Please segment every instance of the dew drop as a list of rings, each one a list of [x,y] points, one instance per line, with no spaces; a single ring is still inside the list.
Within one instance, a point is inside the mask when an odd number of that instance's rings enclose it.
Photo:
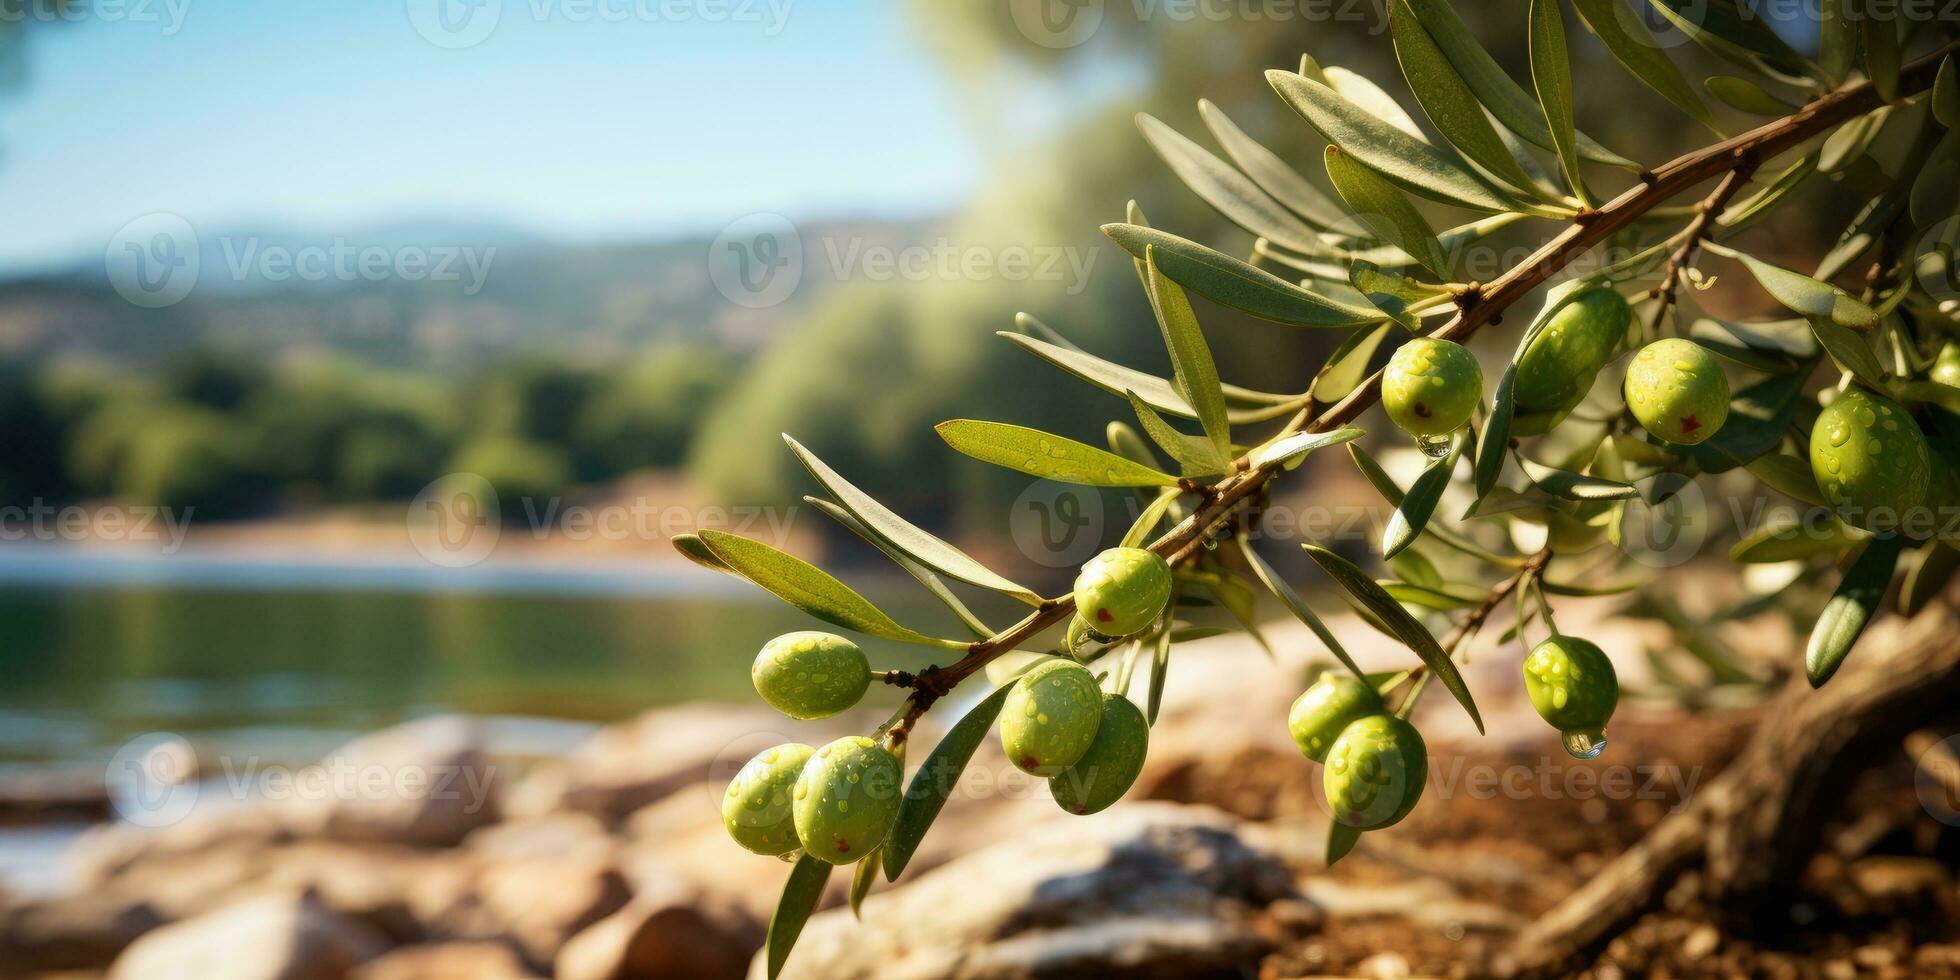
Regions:
[[[1573,731],[1562,733],[1562,743],[1569,755],[1575,758],[1585,760],[1596,758],[1605,750],[1607,743],[1603,730],[1593,732]]]
[[[1427,458],[1440,459],[1447,456],[1452,442],[1448,436],[1441,436],[1419,435],[1416,439],[1417,445]]]

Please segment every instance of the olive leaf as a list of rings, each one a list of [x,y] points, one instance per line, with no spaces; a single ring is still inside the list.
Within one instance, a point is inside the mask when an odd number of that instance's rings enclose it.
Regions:
[[[1377,580],[1378,584],[1392,597],[1402,603],[1445,612],[1473,608],[1481,604],[1487,597],[1486,593],[1473,590],[1458,590],[1447,587],[1440,588],[1393,580]]]
[[[1813,688],[1820,687],[1833,676],[1876,611],[1890,583],[1904,542],[1900,536],[1890,535],[1872,539],[1851,565],[1814,625],[1805,654],[1806,675]]]
[[[1262,236],[1288,248],[1308,252],[1320,246],[1314,229],[1273,198],[1243,174],[1159,120],[1146,113],[1139,113],[1135,119],[1147,142],[1183,183],[1221,214],[1254,235]]]
[[[1676,453],[1694,461],[1703,472],[1720,473],[1745,465],[1774,449],[1794,422],[1803,380],[1797,373],[1772,377],[1735,393],[1731,400],[1729,416],[1721,428],[1702,444],[1674,449]]]
[[[1322,83],[1372,116],[1385,122],[1416,140],[1427,144],[1430,140],[1415,120],[1398,101],[1367,76],[1336,66],[1328,66],[1317,81]]]
[[[923,838],[956,787],[965,768],[995,722],[1014,683],[1005,680],[950,728],[924,760],[909,783],[883,848],[882,866],[886,881],[894,881],[902,874]]]
[[[1360,606],[1381,620],[1397,638],[1410,648],[1463,706],[1481,734],[1483,730],[1482,719],[1456,665],[1431,636],[1398,602],[1356,566],[1332,551],[1313,544],[1302,544],[1303,550]]]
[[[1350,442],[1365,434],[1363,430],[1351,426],[1324,432],[1304,432],[1285,437],[1254,450],[1247,459],[1254,467],[1263,467],[1271,465],[1290,465],[1300,458],[1318,449]]]
[[[1443,458],[1432,461],[1410,486],[1407,492],[1386,523],[1382,536],[1381,551],[1384,558],[1393,558],[1416,540],[1426,526],[1450,481],[1467,440],[1467,434],[1459,431]]]
[[[1573,472],[1545,465],[1520,456],[1519,463],[1532,483],[1545,492],[1564,499],[1578,501],[1593,501],[1627,499],[1638,495],[1638,489],[1631,484]]]
[[[1481,104],[1404,1],[1395,3],[1389,22],[1395,53],[1409,87],[1427,116],[1452,146],[1490,175],[1522,193],[1540,197],[1536,185],[1490,123]]]
[[[1164,276],[1157,264],[1154,247],[1146,247],[1144,260],[1150,283],[1150,298],[1174,371],[1173,384],[1193,407],[1202,427],[1222,458],[1231,457],[1230,427],[1227,420],[1225,400],[1214,360],[1187,297],[1179,286]]]
[[[1125,397],[1125,392],[1134,392],[1157,411],[1195,420],[1196,412],[1168,380],[1102,358],[1073,347],[1010,331],[997,331],[998,335],[1072,375],[1118,397]],[[1228,403],[1268,405],[1290,400],[1292,396],[1261,392],[1230,385],[1221,385]],[[1257,420],[1258,410],[1228,408],[1227,419],[1234,423]]]
[[[1822,553],[1836,553],[1865,540],[1868,535],[1832,517],[1819,527],[1799,522],[1780,522],[1764,528],[1743,539],[1730,549],[1729,557],[1732,561],[1745,564],[1771,564],[1805,558]]]
[[[1531,72],[1539,104],[1568,185],[1582,202],[1590,203],[1581,171],[1573,118],[1572,79],[1559,0],[1530,0],[1528,11],[1528,49]]]
[[[1325,866],[1330,868],[1339,860],[1350,852],[1362,835],[1363,831],[1337,820],[1330,819],[1328,837],[1325,854]]]
[[[848,903],[854,919],[861,921],[861,905],[874,883],[881,860],[882,846],[873,850],[854,867],[854,876],[848,899]]]
[[[1228,460],[1212,441],[1179,431],[1166,422],[1141,398],[1133,392],[1125,393],[1146,435],[1179,465],[1181,476],[1193,478],[1211,476],[1222,473],[1228,465]]]
[[[696,533],[683,533],[672,536],[671,542],[678,552],[695,564],[711,570],[729,573],[734,571],[719,559],[706,545]]]
[[[1168,668],[1171,645],[1170,630],[1162,630],[1157,636],[1153,653],[1151,683],[1148,690],[1146,712],[1147,724],[1153,726],[1159,714]]]
[[[1792,359],[1807,359],[1816,355],[1820,349],[1817,339],[1804,318],[1795,318],[1773,321],[1740,322],[1701,317],[1689,326],[1687,337],[1719,354],[1730,355],[1737,349],[1769,353]]]
[[[1024,473],[1067,483],[1096,486],[1171,486],[1177,484],[1176,478],[1108,452],[1066,438],[1027,427],[978,420],[958,419],[940,423],[934,429],[948,445],[967,456]]]
[[[1475,498],[1468,513],[1476,513],[1483,499],[1491,493],[1501,475],[1505,461],[1509,454],[1510,428],[1514,412],[1514,398],[1517,362],[1515,357],[1506,367],[1494,390],[1492,405],[1481,430],[1473,470],[1473,486]]]
[[[1430,225],[1393,184],[1365,166],[1357,162],[1335,145],[1328,145],[1324,154],[1327,173],[1336,190],[1354,213],[1355,218],[1381,238],[1401,248],[1434,276],[1446,277],[1449,261]]]
[[[1142,511],[1120,541],[1121,547],[1143,547],[1178,497],[1178,492],[1171,490],[1165,490],[1158,493]]]
[[[1309,389],[1311,396],[1318,401],[1331,404],[1348,396],[1369,376],[1369,365],[1373,356],[1394,325],[1386,322],[1371,329],[1353,331],[1328,358],[1316,375]]]
[[[1704,79],[1703,86],[1720,101],[1741,111],[1768,116],[1782,116],[1795,111],[1797,107],[1771,94],[1755,83],[1747,79],[1726,75],[1714,75]]]
[[[1447,0],[1406,0],[1407,4],[1476,96],[1500,123],[1526,141],[1548,150],[1556,148],[1535,100],[1522,89],[1481,45]],[[1638,163],[1608,150],[1580,133],[1578,141],[1581,154],[1587,159],[1635,171],[1643,169]]]
[[[768,926],[766,944],[767,977],[771,980],[777,978],[806,922],[815,911],[827,884],[833,866],[807,854],[798,860],[793,868]]]
[[[1879,318],[1874,310],[1837,287],[1761,260],[1742,252],[1711,242],[1703,242],[1703,250],[1740,261],[1772,297],[1793,311],[1811,318],[1828,318],[1831,322],[1845,327],[1866,328],[1876,325]]]
[[[1044,601],[1039,594],[999,575],[945,541],[907,521],[852,484],[786,432],[783,438],[791,450],[824,488],[870,532],[888,545],[928,568],[961,582],[1003,593],[1034,605]]]
[[[993,636],[995,631],[971,611],[944,583],[937,574],[901,552],[873,533],[845,508],[828,499],[806,495],[803,499],[878,549],[910,575],[945,605],[978,637],[984,639]]]
[[[1386,271],[1366,260],[1354,260],[1349,267],[1349,281],[1376,309],[1380,310],[1397,324],[1412,332],[1420,331],[1420,318],[1409,311],[1412,304],[1434,299],[1444,291],[1439,287],[1424,283],[1397,272]],[[1372,332],[1378,337],[1385,334],[1387,324]],[[1365,335],[1358,332],[1348,340],[1353,341]]]
[[[1154,251],[1158,267],[1166,278],[1222,305],[1274,322],[1310,327],[1350,327],[1379,321],[1383,316],[1377,311],[1347,304],[1296,286],[1248,263],[1171,234],[1135,224],[1103,225],[1102,232],[1139,260]]]
[[[1321,229],[1344,223],[1345,212],[1304,177],[1264,146],[1251,138],[1215,105],[1208,100],[1201,99],[1198,104],[1201,119],[1234,164],[1262,189],[1295,213]]]
[[[1582,21],[1603,42],[1606,49],[1624,68],[1649,88],[1720,136],[1722,131],[1686,78],[1675,65],[1643,21],[1624,8],[1621,0],[1574,0],[1574,5]]]
[[[1809,325],[1823,348],[1840,367],[1851,372],[1866,384],[1882,390],[1884,386],[1884,369],[1865,337],[1825,317],[1815,316],[1809,318]]]
[[[1327,86],[1293,73],[1270,69],[1265,76],[1279,94],[1319,133],[1363,164],[1407,191],[1462,207],[1489,212],[1525,211],[1560,218],[1565,212],[1522,202],[1469,172],[1443,152],[1372,115]]]
[[[1893,106],[1887,105],[1846,122],[1826,138],[1821,149],[1818,168],[1821,173],[1834,174],[1849,167],[1853,163],[1863,158],[1878,138],[1893,114]]]
[[[1899,611],[1906,616],[1916,615],[1926,604],[1942,594],[1946,585],[1960,567],[1960,550],[1956,550],[1951,542],[1935,541],[1928,544],[1921,552],[1917,560],[1909,570],[1899,593]]]
[[[1866,2],[1861,21],[1861,50],[1865,71],[1881,98],[1888,103],[1897,101],[1901,53],[1897,24],[1878,3]]]
[[[1756,219],[1772,212],[1773,207],[1793,192],[1818,169],[1822,153],[1812,152],[1804,155],[1768,179],[1754,192],[1731,202],[1716,218],[1716,223],[1724,229],[1740,229],[1753,223]]]
[[[1356,445],[1348,445],[1351,459],[1364,476],[1392,507],[1399,507],[1406,496],[1400,487],[1365,450]],[[1451,549],[1494,565],[1505,567],[1516,567],[1520,560],[1498,555],[1466,539],[1439,527],[1425,528],[1432,540]]]
[[[1956,69],[1955,57],[1950,53],[1942,61],[1937,73],[1931,100],[1931,110],[1940,123],[1952,129],[1960,126],[1960,70]]]
[[[955,641],[935,639],[898,624],[868,600],[826,572],[809,563],[760,542],[725,532],[703,529],[698,538],[722,564],[732,571],[818,619],[862,633],[905,642],[960,648],[966,645]]]
[[[1711,53],[1744,67],[1784,79],[1794,79],[1814,75],[1817,69],[1779,37],[1760,12],[1735,0],[1647,0],[1650,6],[1695,43]]]
[[[1355,676],[1364,677],[1363,672],[1334,635],[1304,600],[1252,547],[1245,534],[1241,533],[1237,538],[1241,553],[1257,579],[1297,618],[1308,627],[1327,649]]]
[[[1748,462],[1745,468],[1770,488],[1799,501],[1820,506],[1828,506],[1828,502],[1818,487],[1809,463],[1796,457],[1776,452],[1768,452]]]

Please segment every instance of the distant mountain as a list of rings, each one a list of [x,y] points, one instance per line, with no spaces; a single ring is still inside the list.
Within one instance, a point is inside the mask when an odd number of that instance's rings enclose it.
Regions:
[[[596,360],[608,360],[661,341],[698,340],[739,351],[755,347],[802,312],[841,278],[829,256],[874,246],[900,247],[925,241],[934,220],[807,223],[797,229],[805,255],[797,286],[771,305],[741,305],[709,275],[710,249],[747,250],[759,243],[702,235],[639,243],[565,244],[518,227],[481,222],[416,219],[367,229],[353,236],[319,236],[270,227],[196,239],[196,283],[180,301],[154,309],[135,305],[117,291],[106,262],[93,261],[65,273],[0,280],[0,360],[20,363],[73,354],[139,365],[203,347],[267,356],[298,350],[330,350],[392,367],[455,371],[523,352],[544,351]],[[176,269],[186,268],[173,240],[147,244]],[[756,251],[759,261],[776,257],[767,247]]]

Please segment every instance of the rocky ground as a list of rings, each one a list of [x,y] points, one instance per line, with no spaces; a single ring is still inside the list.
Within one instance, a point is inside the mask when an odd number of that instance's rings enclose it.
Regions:
[[[1433,749],[1431,780],[1422,806],[1394,830],[1370,835],[1334,869],[1324,869],[1319,773],[1290,746],[1283,724],[1305,657],[1270,663],[1239,640],[1217,640],[1180,649],[1146,772],[1125,803],[1091,818],[1065,815],[988,743],[901,882],[874,890],[857,922],[842,904],[848,875],[833,875],[828,910],[811,920],[786,973],[814,978],[1480,975],[1496,967],[1511,936],[1662,819],[1741,748],[1759,708],[1695,715],[1653,703],[1624,706],[1602,760],[1572,762],[1515,693],[1515,657],[1477,656],[1469,672],[1491,730],[1478,739],[1448,698],[1430,697],[1419,718]],[[758,707],[706,705],[660,710],[603,730],[570,756],[527,765],[491,757],[468,719],[432,718],[359,739],[325,760],[344,782],[324,797],[211,801],[210,783],[186,818],[150,830],[120,823],[92,830],[65,857],[73,892],[0,905],[0,975],[106,976],[120,980],[726,977],[759,975],[754,958],[788,865],[740,851],[722,835],[716,809],[722,784],[752,752],[789,738],[812,741],[874,726],[876,716],[797,724]],[[1591,967],[1591,975],[1911,976],[1960,974],[1960,896],[1952,872],[1960,840],[1917,795],[1912,761],[1906,752],[1872,773],[1795,893],[1744,928],[1681,901],[1636,921]],[[1351,623],[1343,632],[1374,666],[1406,658]],[[1608,649],[1637,652],[1646,639],[1629,625],[1591,624]],[[1304,633],[1273,631],[1279,649],[1309,649]],[[1560,611],[1575,633],[1584,613]]]

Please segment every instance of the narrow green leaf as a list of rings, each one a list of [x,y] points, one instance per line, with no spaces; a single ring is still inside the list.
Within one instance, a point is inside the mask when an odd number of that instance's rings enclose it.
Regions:
[[[1839,552],[1866,539],[1867,535],[1832,517],[1820,525],[1808,526],[1802,523],[1780,523],[1763,528],[1740,541],[1730,549],[1729,556],[1732,561],[1747,564],[1771,564],[1807,558],[1818,554]]]
[[[1819,506],[1830,506],[1818,487],[1808,462],[1787,454],[1768,452],[1747,463],[1746,468],[1767,486],[1776,491],[1799,501]]]
[[[1390,568],[1403,580],[1412,584],[1429,588],[1442,589],[1446,581],[1430,560],[1419,550],[1406,550],[1388,561]]]
[[[1385,122],[1418,141],[1428,143],[1428,137],[1414,119],[1400,103],[1372,80],[1364,75],[1336,66],[1330,66],[1324,71],[1321,83],[1376,118]]]
[[[1353,392],[1370,374],[1369,367],[1372,358],[1393,327],[1392,323],[1384,323],[1371,329],[1358,330],[1351,333],[1331,355],[1316,375],[1309,389],[1313,398],[1323,403],[1330,404],[1337,402]]]
[[[1740,261],[1770,295],[1791,310],[1807,317],[1826,317],[1844,327],[1867,328],[1877,325],[1879,317],[1874,310],[1835,286],[1761,260],[1742,252],[1711,242],[1704,242],[1704,250]]]
[[[1913,181],[1908,200],[1909,213],[1915,223],[1925,227],[1937,226],[1955,212],[1956,201],[1960,199],[1960,130],[1949,130],[1922,163]]]
[[[1173,384],[1193,407],[1200,423],[1222,458],[1231,456],[1230,428],[1226,414],[1226,404],[1214,360],[1188,300],[1181,288],[1163,274],[1157,263],[1154,247],[1145,247],[1145,263],[1150,279],[1150,297],[1174,371]]]
[[[1024,473],[1068,483],[1096,486],[1175,486],[1176,478],[1079,442],[1031,428],[989,421],[958,419],[940,423],[935,429],[949,446],[970,457]]]
[[[1960,127],[1960,68],[1956,68],[1955,56],[1949,54],[1943,59],[1935,81],[1931,103],[1932,112],[1941,124],[1951,129]]]
[[[1196,413],[1169,380],[1112,362],[1067,344],[1053,343],[1035,336],[1009,331],[998,331],[998,335],[1069,373],[1119,398],[1131,390],[1158,411],[1183,418],[1196,419]],[[1256,391],[1232,385],[1222,385],[1228,404],[1264,407],[1293,400],[1296,396]],[[1236,424],[1258,420],[1256,408],[1228,408],[1228,420]]]
[[[819,568],[758,541],[721,531],[700,530],[700,541],[730,570],[818,619],[862,633],[906,642],[955,647],[964,645],[932,638],[900,625],[864,597]]]
[[[673,536],[671,541],[677,551],[692,562],[702,567],[721,572],[730,573],[734,571],[725,564],[703,543],[698,534],[684,533]]]
[[[854,918],[862,922],[861,905],[875,881],[881,862],[882,846],[871,851],[864,859],[858,862],[854,869],[854,879],[848,896],[850,909]]]
[[[1853,562],[1814,625],[1806,651],[1805,664],[1806,674],[1813,688],[1820,687],[1833,676],[1876,611],[1892,578],[1903,543],[1901,536],[1887,536],[1873,539]]]
[[[1153,652],[1152,671],[1150,686],[1148,690],[1146,709],[1147,724],[1153,726],[1159,715],[1167,675],[1171,642],[1170,631],[1164,630],[1158,634]]]
[[[774,980],[778,977],[795,943],[808,919],[815,911],[827,884],[833,866],[809,855],[804,855],[795,864],[768,927],[766,945],[767,978]]]
[[[1773,212],[1775,206],[1791,194],[1817,170],[1821,154],[1816,151],[1804,155],[1766,181],[1755,191],[1730,203],[1717,217],[1716,222],[1722,228],[1734,230],[1749,226],[1759,218]]]
[[[1181,476],[1194,478],[1212,476],[1223,472],[1228,464],[1227,459],[1210,440],[1181,432],[1168,424],[1141,398],[1132,392],[1126,393],[1134,412],[1147,436],[1179,465]]]
[[[1842,124],[1826,138],[1820,151],[1819,172],[1826,174],[1835,174],[1862,158],[1881,134],[1895,107],[1887,105]]]
[[[1260,187],[1285,206],[1318,228],[1335,227],[1343,222],[1345,212],[1300,174],[1264,146],[1251,138],[1211,101],[1201,99],[1198,104],[1202,120],[1233,163]]]
[[[917,770],[908,786],[883,849],[882,870],[887,881],[895,881],[904,871],[927,831],[954,791],[966,766],[996,720],[1013,685],[1007,681],[983,699],[948,730]]]
[[[1332,551],[1313,544],[1302,544],[1303,548],[1341,588],[1393,630],[1396,637],[1411,649],[1462,705],[1481,733],[1484,729],[1481,717],[1456,665],[1431,636],[1399,603],[1356,566]]]
[[[1520,457],[1519,461],[1525,473],[1535,486],[1554,496],[1569,500],[1586,501],[1627,499],[1638,495],[1638,489],[1627,483],[1590,476],[1548,466]]]
[[[1807,359],[1815,356],[1820,349],[1816,337],[1804,318],[1795,318],[1773,321],[1738,322],[1702,317],[1690,325],[1688,336],[1698,343],[1720,353],[1724,347],[1742,347],[1798,359]]]
[[[1741,111],[1768,116],[1783,116],[1795,111],[1797,107],[1769,93],[1759,85],[1747,79],[1726,75],[1714,75],[1704,79],[1703,85],[1711,94],[1724,103]]]
[[[1888,103],[1897,101],[1901,53],[1897,24],[1890,14],[1897,13],[1896,3],[1878,3],[1866,0],[1861,25],[1863,63],[1867,74],[1882,99]]]
[[[897,550],[874,534],[846,509],[832,501],[824,498],[807,495],[802,499],[878,549],[909,574],[960,618],[977,637],[984,639],[993,636],[995,631],[973,613],[944,583],[934,572]]]
[[[1381,548],[1384,558],[1393,558],[1414,542],[1424,529],[1452,478],[1467,438],[1466,433],[1459,433],[1453,441],[1445,457],[1431,462],[1412,484],[1384,527]]]
[[[1548,150],[1557,149],[1536,101],[1519,86],[1478,42],[1448,0],[1405,0],[1476,96],[1506,128],[1532,144]],[[1580,154],[1587,159],[1637,172],[1643,169],[1638,163],[1604,148],[1581,133],[1578,138]]]
[[[1249,462],[1256,467],[1275,465],[1287,465],[1317,449],[1353,441],[1364,434],[1363,430],[1350,426],[1324,432],[1308,432],[1298,433],[1268,444],[1253,451],[1249,456]]]
[[[1621,0],[1574,0],[1574,5],[1586,26],[1603,42],[1606,49],[1623,67],[1651,89],[1718,135],[1724,135],[1693,88],[1642,20],[1624,7]]]
[[[1467,158],[1516,191],[1542,199],[1535,184],[1490,123],[1480,103],[1404,1],[1397,0],[1389,20],[1396,56],[1417,102],[1446,140]]]
[[[1378,236],[1402,249],[1432,274],[1440,278],[1446,277],[1449,263],[1430,225],[1393,184],[1334,145],[1329,145],[1325,151],[1326,170],[1336,190],[1354,213],[1354,217]]]
[[[1295,250],[1310,251],[1320,246],[1314,229],[1277,201],[1246,176],[1167,125],[1147,114],[1139,113],[1135,119],[1146,140],[1179,179],[1217,211],[1246,230]]]
[[[1945,587],[1960,567],[1960,552],[1950,542],[1934,541],[1926,545],[1904,580],[1899,596],[1899,608],[1902,615],[1914,616],[1931,601],[1943,594]]]
[[[1349,282],[1376,308],[1411,333],[1421,331],[1420,318],[1410,311],[1412,304],[1433,299],[1442,294],[1439,287],[1424,283],[1397,272],[1387,271],[1366,260],[1356,260],[1349,265]],[[1447,262],[1448,250],[1441,250]],[[1385,331],[1386,325],[1375,333]]]
[[[1166,490],[1158,493],[1144,509],[1126,532],[1119,545],[1123,547],[1143,547],[1151,540],[1151,536],[1165,515],[1177,500],[1178,492]]]
[[[1557,0],[1530,0],[1528,15],[1530,68],[1538,100],[1568,184],[1582,202],[1591,203],[1583,181],[1574,127],[1571,71],[1566,46],[1562,15]]]
[[[1435,588],[1402,581],[1380,580],[1378,584],[1392,597],[1402,603],[1443,612],[1474,608],[1487,598],[1487,594],[1479,592],[1471,594],[1449,588]]]
[[[1817,69],[1781,39],[1769,25],[1769,19],[1752,5],[1746,6],[1738,0],[1648,0],[1649,5],[1697,45],[1733,63],[1772,75],[1793,78],[1815,76]]]
[[[1823,348],[1840,367],[1851,372],[1867,384],[1882,390],[1884,385],[1884,369],[1864,336],[1824,317],[1809,317],[1809,323]]]
[[[1272,70],[1266,76],[1277,92],[1323,136],[1362,163],[1404,189],[1423,196],[1475,210],[1490,212],[1526,211],[1561,218],[1564,212],[1525,203],[1470,173],[1438,149],[1373,116],[1328,87],[1294,73]]]
[[[1494,390],[1491,410],[1485,420],[1480,434],[1473,474],[1473,485],[1477,502],[1486,497],[1496,485],[1509,452],[1510,427],[1514,411],[1516,364],[1515,358],[1506,368]]]
[[[1353,849],[1363,832],[1338,820],[1330,819],[1328,837],[1325,854],[1325,866],[1330,868]]]
[[[1348,327],[1381,321],[1380,312],[1344,303],[1302,288],[1247,263],[1207,247],[1154,229],[1130,224],[1103,225],[1104,233],[1140,261],[1147,252],[1154,252],[1159,269],[1170,280],[1217,303],[1274,322],[1309,327]]]
[[[1735,393],[1732,398],[1729,417],[1715,435],[1695,446],[1674,448],[1675,453],[1693,460],[1704,473],[1720,473],[1742,466],[1774,450],[1794,421],[1803,379],[1798,373],[1772,377]]]
[[[1356,677],[1364,677],[1363,672],[1335,636],[1304,600],[1252,547],[1246,536],[1242,533],[1237,537],[1241,552],[1256,578],[1297,618],[1306,625],[1336,659]]]
[[[997,574],[950,544],[910,523],[852,484],[787,433],[782,436],[792,451],[823,487],[868,530],[886,543],[926,567],[958,581],[1010,595],[1022,600],[1037,604],[1044,600],[1039,594]]]

